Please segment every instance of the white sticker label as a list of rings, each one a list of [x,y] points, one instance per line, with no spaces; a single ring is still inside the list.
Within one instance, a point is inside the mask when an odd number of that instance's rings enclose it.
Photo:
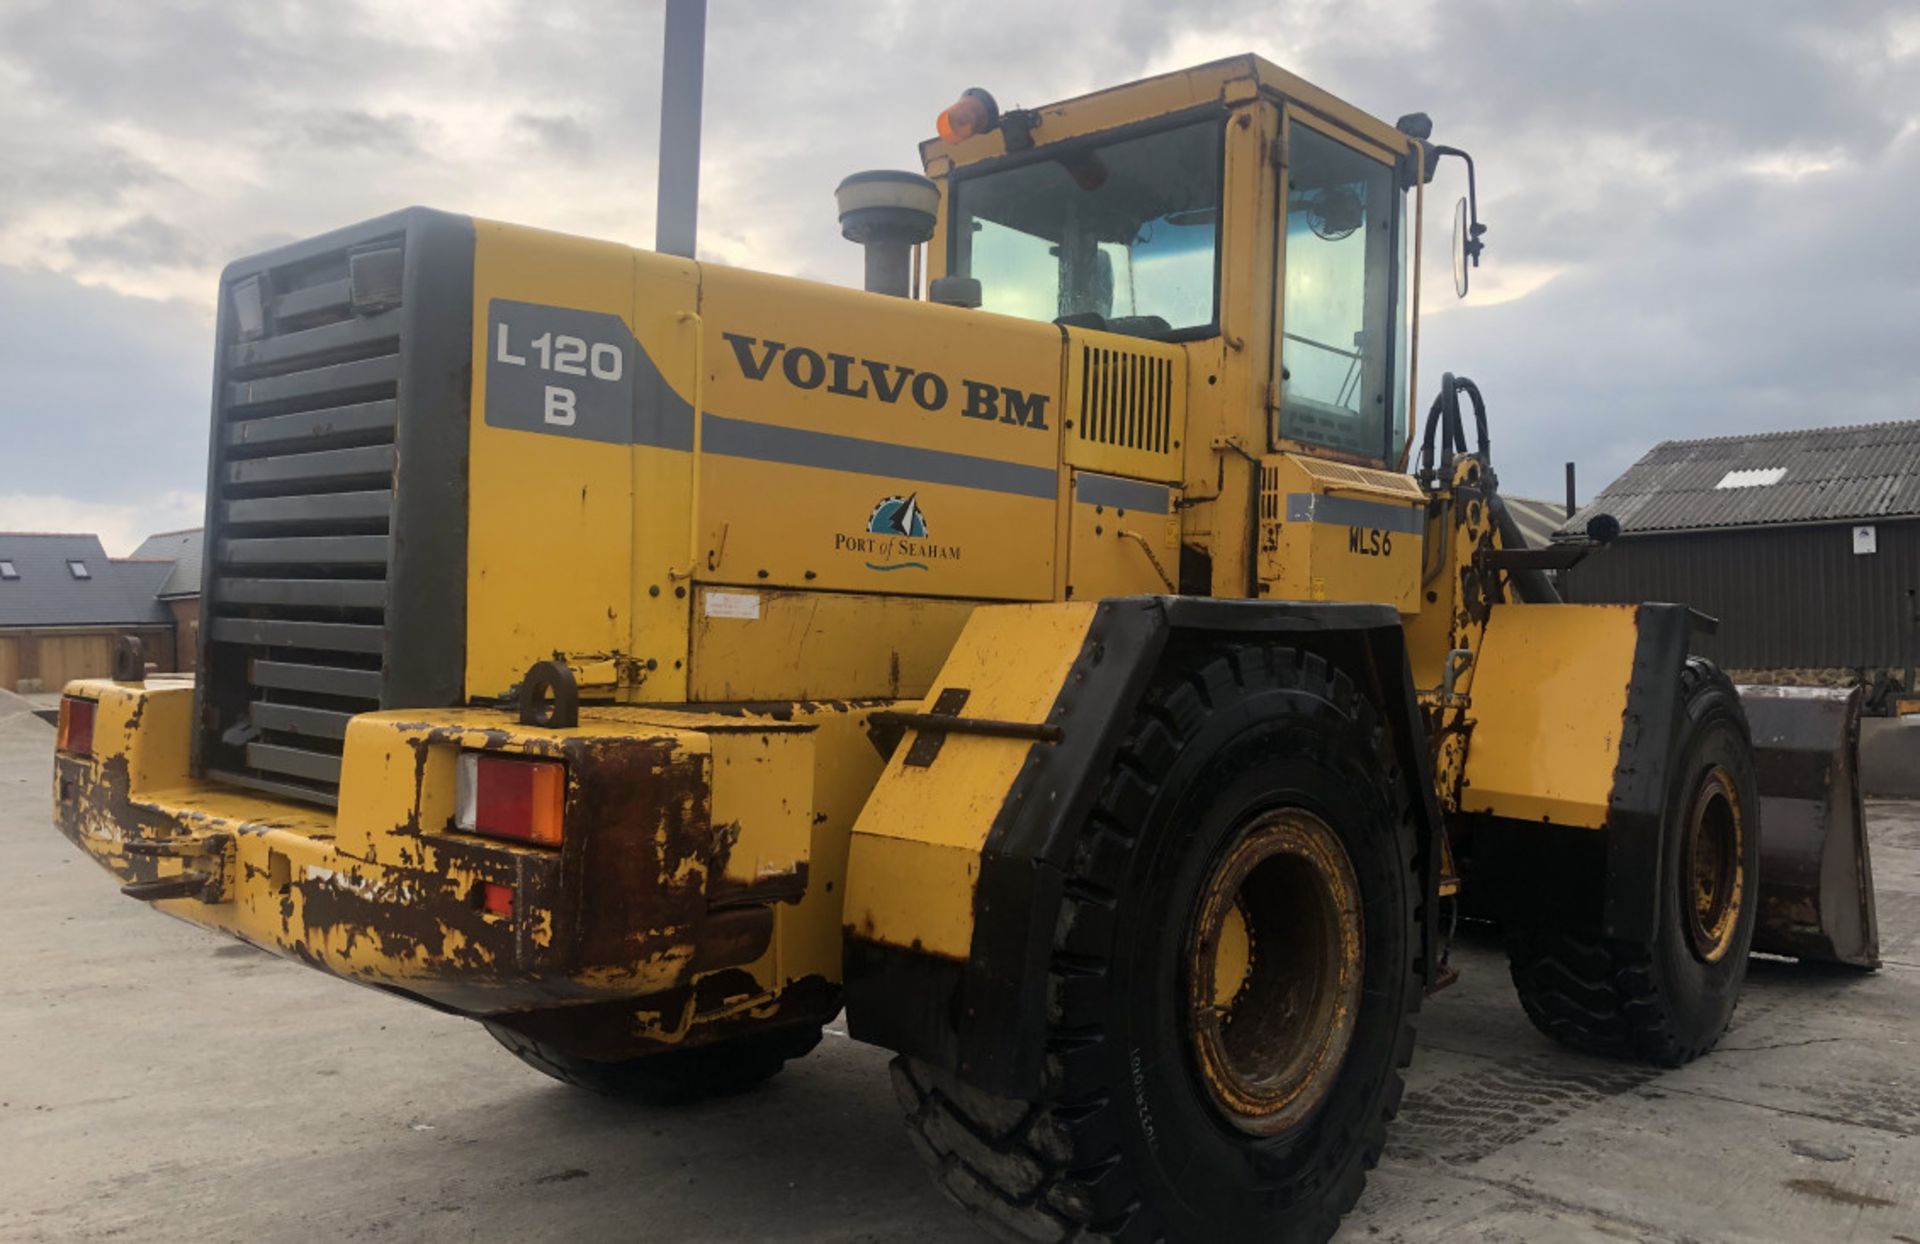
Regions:
[[[755,620],[760,619],[760,598],[757,594],[710,591],[705,593],[705,616],[712,618],[729,618]]]

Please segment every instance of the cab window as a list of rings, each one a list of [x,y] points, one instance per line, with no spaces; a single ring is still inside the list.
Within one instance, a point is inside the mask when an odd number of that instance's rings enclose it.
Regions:
[[[1394,425],[1404,421],[1395,398],[1398,321],[1395,296],[1398,196],[1392,167],[1297,122],[1290,127],[1287,175],[1281,358],[1281,436],[1290,440],[1370,458],[1388,457]]]
[[[950,272],[980,280],[983,310],[1163,339],[1209,333],[1216,319],[1216,277],[1223,159],[1221,121],[1212,119],[1101,143],[1076,143],[1013,166],[960,176],[953,185]]]

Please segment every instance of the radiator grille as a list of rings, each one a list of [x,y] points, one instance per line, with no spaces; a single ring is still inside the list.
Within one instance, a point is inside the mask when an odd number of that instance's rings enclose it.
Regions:
[[[210,463],[196,769],[208,776],[322,804],[336,802],[347,722],[355,714],[385,707],[430,707],[458,701],[463,642],[465,396],[471,313],[471,241],[459,252],[459,220],[414,210],[234,266],[223,288]],[[415,249],[436,252],[437,297],[421,298],[422,265]],[[416,545],[407,592],[400,591],[396,554]],[[420,382],[422,355],[431,360],[438,382]]]
[[[363,267],[401,267],[403,238],[395,237],[260,274],[259,300],[266,312],[260,337],[226,345],[217,424],[218,460],[210,550],[214,572],[204,626],[219,653],[213,667],[241,670],[246,684],[247,715],[222,732],[223,759],[241,761],[238,771],[215,775],[292,784],[301,794],[326,796],[337,788],[344,735],[350,715],[379,708],[396,448],[401,312],[395,305],[356,316],[349,267],[356,253]]]
[[[1166,453],[1171,447],[1174,368],[1171,359],[1092,345],[1082,344],[1083,379],[1077,429],[1082,440],[1154,453]]]

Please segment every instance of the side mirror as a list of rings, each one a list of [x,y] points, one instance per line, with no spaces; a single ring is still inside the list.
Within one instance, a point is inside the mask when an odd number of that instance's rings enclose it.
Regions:
[[[1468,202],[1463,196],[1457,203],[1454,217],[1452,251],[1453,278],[1457,298],[1465,298],[1469,288],[1468,257]]]
[[[1483,238],[1488,229],[1478,218],[1475,169],[1471,156],[1461,149],[1437,145],[1426,148],[1429,179],[1441,156],[1459,157],[1466,166],[1468,195],[1457,204],[1454,221],[1453,254],[1454,281],[1457,296],[1464,298],[1468,290],[1468,267],[1478,267],[1481,252],[1485,245]]]
[[[1601,545],[1610,544],[1620,536],[1622,528],[1618,519],[1604,511],[1591,516],[1585,526],[1585,531],[1589,540]]]

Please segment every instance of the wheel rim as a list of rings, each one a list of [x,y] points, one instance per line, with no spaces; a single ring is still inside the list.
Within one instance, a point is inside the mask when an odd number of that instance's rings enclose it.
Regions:
[[[1275,1134],[1305,1119],[1319,1104],[1333,1084],[1354,1035],[1362,980],[1364,932],[1357,880],[1345,849],[1326,822],[1299,808],[1266,812],[1245,825],[1208,880],[1189,933],[1189,1027],[1200,1075],[1216,1105],[1236,1128],[1257,1135]]]
[[[1744,816],[1731,774],[1724,767],[1714,766],[1696,791],[1689,812],[1682,860],[1680,897],[1692,950],[1704,962],[1716,962],[1729,953],[1742,915],[1744,880]]]

